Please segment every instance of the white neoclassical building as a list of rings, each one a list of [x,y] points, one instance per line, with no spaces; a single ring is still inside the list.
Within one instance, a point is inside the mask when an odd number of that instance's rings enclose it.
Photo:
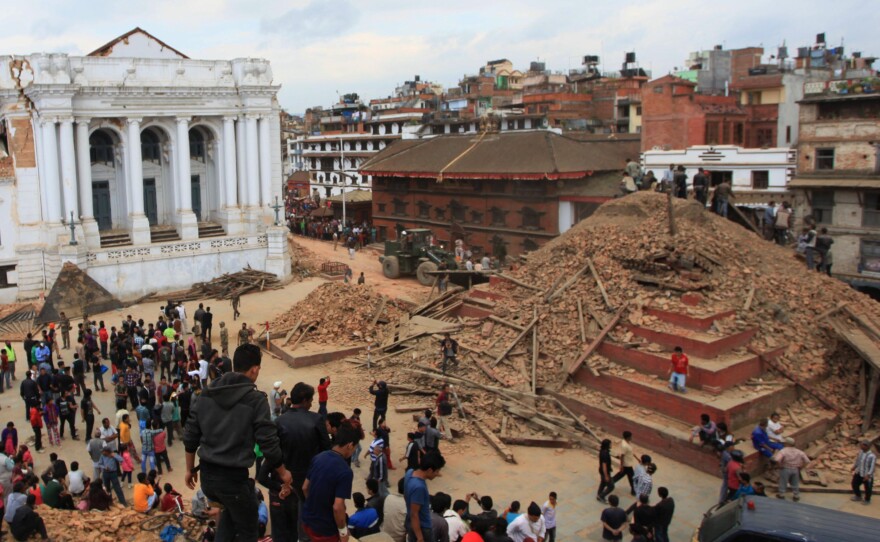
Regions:
[[[48,53],[0,56],[0,301],[31,297],[50,288],[63,262],[72,260],[111,292],[125,298],[160,289],[182,287],[248,266],[287,276],[289,271],[284,230],[273,226],[275,197],[282,195],[279,106],[268,60],[245,58],[222,61],[191,59],[138,27],[85,56]],[[71,244],[71,216],[77,245]]]

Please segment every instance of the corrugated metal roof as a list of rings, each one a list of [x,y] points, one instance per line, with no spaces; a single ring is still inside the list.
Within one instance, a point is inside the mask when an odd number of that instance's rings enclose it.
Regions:
[[[372,202],[372,192],[367,190],[354,190],[346,192],[345,197],[346,204],[347,203]],[[328,201],[336,203],[341,203],[343,200],[342,195],[334,195],[325,199]]]

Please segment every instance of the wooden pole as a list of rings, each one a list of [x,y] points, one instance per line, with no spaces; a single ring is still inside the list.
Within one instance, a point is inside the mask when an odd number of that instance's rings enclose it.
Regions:
[[[676,235],[676,228],[674,219],[673,206],[673,186],[669,186],[669,190],[667,193],[667,207],[668,217],[669,235],[673,237]]]
[[[601,294],[608,308],[613,308],[613,307],[609,300],[608,296],[601,279],[594,266],[592,261],[588,258],[587,260],[589,268],[592,274],[596,281]]]
[[[577,305],[579,321],[582,342],[585,343],[587,342],[587,338],[585,324],[582,302],[579,298],[577,301]]]
[[[527,283],[526,283],[508,275],[504,274],[500,272],[496,272],[496,276],[500,277],[515,284],[527,289],[535,291],[539,291],[542,289],[538,287]]]
[[[624,312],[628,305],[624,304],[618,311],[611,320],[602,330],[595,340],[591,344],[567,370],[565,373],[563,380],[576,372],[584,362],[598,347],[604,340],[607,335],[617,324],[622,317]]]
[[[532,393],[536,393],[536,366],[539,353],[538,350],[539,346],[538,345],[537,324],[535,324],[532,329],[532,352],[531,375],[531,389]],[[537,320],[537,309],[536,306],[533,310],[534,319]]]
[[[495,367],[501,360],[509,354],[519,341],[523,339],[525,336],[538,321],[537,315],[535,317],[523,330],[504,350],[496,359],[492,362],[491,367]]]
[[[877,395],[878,383],[880,380],[880,371],[872,367],[870,369],[871,378],[868,389],[867,398],[865,406],[864,417],[862,425],[862,433],[865,433],[870,427],[873,416],[874,407]]]

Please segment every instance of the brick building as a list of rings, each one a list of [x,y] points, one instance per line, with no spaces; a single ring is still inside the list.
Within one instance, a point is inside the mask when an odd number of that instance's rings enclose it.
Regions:
[[[845,80],[807,86],[805,98],[800,101],[800,137],[798,147],[798,174],[788,187],[796,193],[796,218],[812,214],[820,226],[826,226],[836,242],[832,247],[834,274],[858,287],[880,288],[880,93],[872,87],[871,80]]]
[[[448,135],[427,139],[397,141],[375,156],[362,168],[361,173],[373,177],[373,219],[380,240],[395,238],[397,232],[407,228],[431,228],[440,242],[445,244],[462,237],[476,254],[513,255],[535,249],[589,215],[603,202],[617,195],[625,158],[638,156],[638,140],[579,141],[548,131],[514,131],[464,135]]]

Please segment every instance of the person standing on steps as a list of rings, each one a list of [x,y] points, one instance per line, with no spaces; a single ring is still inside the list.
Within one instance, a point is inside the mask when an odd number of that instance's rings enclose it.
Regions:
[[[670,380],[668,386],[670,389],[677,392],[686,393],[686,380],[689,373],[689,360],[686,354],[683,353],[682,347],[676,346],[670,360],[671,364],[669,371]]]

